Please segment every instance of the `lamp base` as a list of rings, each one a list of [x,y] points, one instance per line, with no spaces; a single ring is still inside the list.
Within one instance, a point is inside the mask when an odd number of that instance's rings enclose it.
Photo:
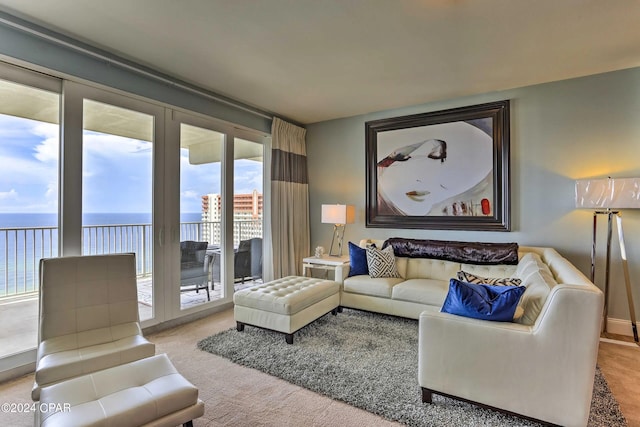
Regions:
[[[330,248],[328,255],[331,257],[342,257],[342,250],[344,234],[346,226],[342,224],[334,224],[333,236]],[[337,253],[334,253],[334,244],[337,240]]]

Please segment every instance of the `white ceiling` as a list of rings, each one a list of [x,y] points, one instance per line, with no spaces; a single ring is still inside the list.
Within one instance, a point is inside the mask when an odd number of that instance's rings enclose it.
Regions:
[[[209,0],[0,0],[0,9],[193,84],[302,123],[310,123],[376,111],[640,66],[640,3],[636,0]]]

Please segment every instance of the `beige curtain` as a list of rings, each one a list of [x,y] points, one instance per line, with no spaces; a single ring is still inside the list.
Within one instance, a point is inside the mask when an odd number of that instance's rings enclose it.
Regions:
[[[300,275],[302,271],[302,258],[309,256],[310,239],[308,177],[305,138],[306,130],[274,117],[272,125],[271,178],[271,230],[273,277],[275,279],[291,275]]]

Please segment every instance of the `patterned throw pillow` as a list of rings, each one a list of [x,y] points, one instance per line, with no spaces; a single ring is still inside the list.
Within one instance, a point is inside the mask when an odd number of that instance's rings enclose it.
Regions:
[[[457,279],[464,282],[468,283],[477,284],[483,284],[499,286],[521,286],[521,279],[517,278],[487,278],[479,276],[463,271],[459,271],[457,274]]]
[[[401,278],[396,266],[394,254],[392,246],[389,246],[384,249],[380,250],[374,247],[366,247],[367,262],[370,278]]]

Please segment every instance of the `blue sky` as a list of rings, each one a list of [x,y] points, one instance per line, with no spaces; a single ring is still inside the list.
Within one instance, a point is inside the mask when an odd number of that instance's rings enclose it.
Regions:
[[[0,115],[0,212],[56,212],[57,208],[58,188],[57,168],[58,162],[58,126],[24,119],[18,119],[10,116]]]
[[[4,115],[0,115],[0,213],[57,213],[58,185],[58,126]],[[108,213],[150,212],[152,199],[151,183],[152,165],[152,143],[92,132],[85,132],[83,152],[83,209],[85,213]],[[182,212],[201,212],[201,195],[220,192],[220,164],[189,165],[187,150],[181,150],[181,191],[180,200]],[[262,163],[248,160],[236,160],[235,165],[234,192],[239,193],[250,193],[255,189],[262,193]]]

